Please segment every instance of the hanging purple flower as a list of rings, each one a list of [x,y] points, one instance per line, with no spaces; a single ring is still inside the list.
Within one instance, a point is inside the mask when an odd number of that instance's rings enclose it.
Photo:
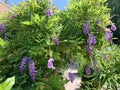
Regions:
[[[90,67],[88,64],[86,67],[86,75],[90,75],[91,72]]]
[[[35,65],[35,64],[33,60],[29,60],[28,62],[29,66],[29,73],[31,77],[32,81],[35,81],[36,72],[35,68],[36,70]]]
[[[118,30],[117,29],[117,28],[113,23],[111,26],[111,30],[114,31]]]
[[[13,14],[10,16],[10,20],[11,19],[15,18],[19,16],[18,14]]]
[[[75,78],[74,73],[69,72],[69,79],[71,82],[72,84]]]
[[[0,25],[0,32],[5,32],[5,24],[3,23],[1,24]]]
[[[55,43],[57,44],[55,45],[59,45],[60,43],[58,39],[54,36],[53,35],[52,39],[54,42]]]
[[[84,30],[83,31],[84,35],[87,35],[89,31],[89,27],[88,22],[85,22],[83,25]]]
[[[48,16],[52,16],[53,14],[52,15],[52,10],[49,8],[47,8],[46,11],[46,15]]]
[[[96,44],[96,40],[94,34],[90,34],[89,39],[88,37],[87,43],[89,43],[89,45],[93,45],[92,46]]]
[[[108,30],[109,31],[106,31],[105,35],[105,39],[109,41],[111,41],[113,36],[113,35],[112,31]]]
[[[90,57],[92,56],[92,46],[88,45],[89,46],[86,46],[87,51]]]
[[[25,64],[26,64],[29,58],[28,57],[24,57],[22,60],[22,61],[19,68],[20,70],[20,74],[23,74],[25,68]]]
[[[50,69],[54,70],[55,68],[53,65],[54,59],[52,58],[51,57],[48,61],[48,65],[47,65],[49,69]]]

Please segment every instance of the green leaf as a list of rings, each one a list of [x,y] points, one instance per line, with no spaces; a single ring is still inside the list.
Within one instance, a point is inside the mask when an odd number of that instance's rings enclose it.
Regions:
[[[37,14],[35,14],[35,21],[39,23],[40,21],[40,16]]]
[[[9,78],[4,82],[1,84],[0,85],[0,90],[11,90],[11,89],[15,82],[15,76],[14,76],[10,78]]]
[[[25,21],[20,23],[23,23],[21,24],[27,25],[31,25],[33,24],[29,21]]]
[[[4,47],[4,46],[8,45],[6,44],[8,43],[1,38],[0,39],[0,46]]]

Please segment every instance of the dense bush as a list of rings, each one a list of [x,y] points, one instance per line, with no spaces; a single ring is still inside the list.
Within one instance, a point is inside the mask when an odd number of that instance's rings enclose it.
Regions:
[[[120,58],[116,50],[112,49],[116,52],[110,55],[116,59],[112,60],[114,58],[107,58],[112,61],[108,63],[108,67],[106,64],[107,60],[101,59],[105,49],[109,48],[109,42],[112,46],[112,31],[115,31],[116,29],[112,27],[114,24],[110,20],[110,9],[103,4],[107,1],[105,0],[80,0],[82,1],[76,0],[71,0],[67,10],[61,12],[48,0],[28,0],[30,1],[23,2],[19,5],[13,8],[13,12],[8,15],[7,16],[0,25],[1,42],[5,45],[1,45],[0,60],[0,78],[2,78],[2,81],[11,76],[16,76],[16,81],[13,90],[36,90],[64,90],[63,86],[64,82],[61,78],[61,69],[67,67],[70,59],[72,59],[80,64],[79,71],[81,77],[83,82],[83,88],[86,89],[88,88],[91,89],[95,88],[98,89],[102,88],[106,81],[109,87],[111,83],[108,83],[116,77],[116,82],[112,81],[113,85],[112,88],[117,89],[116,84],[118,80],[119,70],[118,63],[120,62],[119,59]],[[106,80],[107,75],[114,73],[115,73],[112,78]],[[110,25],[112,29],[107,29],[105,28]],[[109,72],[109,69],[114,71]],[[97,82],[97,84],[93,83]]]
[[[51,2],[49,2],[46,0],[38,0],[40,1],[34,0],[28,0],[30,1],[22,2],[19,6],[15,6],[13,9],[13,13],[10,14],[4,22],[5,28],[4,30],[1,30],[1,34],[2,38],[8,41],[8,45],[4,48],[2,50],[1,59],[0,61],[1,77],[3,77],[3,80],[13,75],[17,76],[16,77],[16,82],[14,88],[16,90],[21,90],[25,89],[26,90],[31,89],[50,88],[53,90],[52,88],[57,89],[55,90],[60,89],[62,90],[63,86],[63,85],[59,83],[60,78],[57,74],[59,73],[57,71],[62,67],[60,67],[63,61],[61,61],[63,54],[61,51],[60,46],[55,43],[52,39],[58,40],[59,36],[62,26],[59,22],[59,17],[55,11],[56,10],[54,6],[51,6]],[[47,65],[49,58],[51,58],[55,59],[55,66],[59,66],[54,70],[50,70],[52,67],[49,69]],[[53,82],[57,81],[57,83]],[[51,60],[50,65],[52,62]],[[53,12],[50,11],[52,10]]]
[[[75,47],[75,49],[72,49],[71,49],[74,54],[72,54],[72,58],[80,63],[79,72],[82,78],[83,84],[82,86],[83,90],[90,89],[96,89],[100,90],[107,81],[108,81],[108,87],[118,90],[118,86],[115,85],[119,85],[118,82],[119,81],[118,78],[119,77],[118,72],[119,71],[115,71],[120,69],[120,68],[117,68],[118,66],[118,64],[113,62],[120,62],[119,60],[116,61],[116,59],[112,60],[113,58],[106,57],[111,60],[111,62],[107,64],[111,66],[109,67],[106,65],[105,67],[106,61],[101,59],[102,57],[100,53],[103,53],[104,48],[109,45],[110,42],[112,45],[112,36],[113,36],[112,32],[116,31],[116,26],[110,20],[110,9],[105,6],[105,4],[106,0],[82,0],[83,1],[75,0],[73,1],[71,0],[70,6],[69,4],[67,10],[62,12],[61,15],[61,21],[63,24],[63,29],[61,33],[61,35],[63,38],[64,39],[78,41],[75,43],[77,46],[70,45],[74,48]],[[110,56],[120,58],[118,55],[114,54],[113,54]],[[112,78],[106,75],[112,75],[110,74],[114,73]],[[114,80],[115,77],[116,82],[111,80]],[[109,26],[111,26],[110,28],[106,28]],[[76,50],[75,52],[76,48],[78,48],[77,52]],[[102,63],[104,66],[101,66]],[[99,52],[99,53],[97,52],[98,50]],[[108,50],[107,54],[109,52]],[[116,53],[118,52],[116,51],[115,51]],[[99,71],[96,70],[98,69]],[[113,69],[113,73],[112,71]]]

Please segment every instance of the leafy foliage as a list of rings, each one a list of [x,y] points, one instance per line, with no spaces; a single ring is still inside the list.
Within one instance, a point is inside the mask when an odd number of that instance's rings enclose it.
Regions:
[[[119,56],[116,50],[119,50],[109,47],[109,42],[105,42],[105,38],[106,26],[113,24],[110,20],[110,9],[105,6],[106,0],[80,0],[82,1],[76,0],[71,0],[67,10],[60,12],[49,0],[28,0],[21,3],[13,8],[13,12],[6,16],[7,17],[2,19],[5,25],[5,32],[0,32],[1,38],[3,38],[0,40],[1,44],[0,67],[0,76],[3,82],[7,78],[14,75],[16,77],[16,81],[13,90],[64,90],[63,86],[64,82],[61,78],[60,72],[61,68],[66,68],[71,58],[76,61],[80,64],[79,70],[83,83],[83,88],[87,89],[101,89],[106,82],[107,82],[109,88],[117,89],[116,84],[118,85],[119,77]],[[30,65],[24,63],[20,64],[24,56],[31,58],[30,59],[34,60],[35,64],[33,70],[36,65],[36,77],[34,83],[31,79],[27,68],[34,64],[28,64]],[[94,44],[91,44],[92,49],[91,54],[92,52],[92,57],[87,53],[86,46],[90,45],[91,40],[90,36],[92,35],[94,40]],[[103,51],[109,48],[111,51],[106,53],[111,55],[108,61],[103,59],[102,55],[107,52]],[[51,65],[54,61],[55,70],[50,70],[47,66],[48,61],[52,57]],[[96,74],[94,71],[93,62],[96,60],[98,64],[98,70]],[[19,65],[25,65],[21,70],[25,69],[23,74],[21,76],[19,69]],[[85,70],[87,65],[89,65],[87,72],[91,70],[90,75],[86,75]],[[85,36],[83,32],[85,26],[89,30]],[[46,10],[52,10],[52,12],[46,13]],[[35,72],[31,69],[31,76],[33,75],[32,72]],[[83,24],[87,22],[88,26]],[[8,39],[4,39],[5,35]],[[28,58],[26,62],[30,62]],[[111,49],[113,49],[113,53]]]
[[[91,68],[92,72],[90,76],[88,76],[84,75],[83,80],[85,83],[83,84],[83,88],[90,88],[94,90],[98,89],[98,90],[102,88],[106,90],[108,89],[113,90],[118,90],[120,86],[120,81],[119,83],[120,75],[120,71],[119,73],[120,68],[119,67],[120,61],[119,59],[120,57],[118,53],[119,53],[120,49],[119,49],[120,47],[116,46],[108,46],[101,51],[96,49],[95,52],[96,54],[95,55],[97,62],[98,66],[97,64],[97,72],[94,72],[94,67],[92,63]]]
[[[109,42],[106,42],[105,39],[105,33],[107,26],[108,26],[113,23],[109,20],[110,18],[110,9],[105,6],[105,4],[106,0],[80,0],[82,1],[76,0],[71,0],[71,2],[68,6],[68,9],[60,14],[61,16],[61,21],[63,24],[63,29],[61,32],[61,36],[63,40],[72,40],[77,42],[73,44],[75,44],[78,46],[72,45],[71,45],[73,49],[69,49],[73,52],[70,52],[72,57],[77,61],[80,63],[79,72],[82,78],[83,84],[82,88],[86,90],[90,90],[92,89],[96,90],[96,89],[100,90],[104,85],[107,81],[108,87],[108,88],[117,90],[119,87],[115,85],[119,85],[118,81],[119,75],[117,72],[113,72],[115,73],[112,75],[113,71],[120,70],[117,67],[116,63],[112,63],[117,61],[115,60],[117,59],[111,60],[114,58],[110,58],[108,59],[112,62],[107,61],[110,63],[105,62],[106,61],[100,58],[102,58],[100,53],[104,52],[102,51],[101,50],[107,46],[109,47]],[[91,33],[95,35],[96,41],[97,43],[94,45],[92,54],[93,54],[92,58],[88,55],[86,50],[87,42],[88,37]],[[85,36],[83,33],[83,23],[87,21],[89,25],[89,32],[88,36]],[[94,71],[94,67],[93,64],[96,59],[98,64],[97,69],[99,70],[95,75]],[[90,71],[91,75],[86,75],[85,68],[86,70],[86,65],[90,65]],[[114,57],[114,55],[118,58],[120,58],[115,54],[110,55]],[[117,81],[115,83],[113,78],[116,78]],[[97,22],[99,19],[99,24],[97,24]],[[117,53],[117,51],[115,50],[113,51]],[[108,63],[105,66],[104,64]],[[110,75],[111,75],[111,77],[107,76]],[[110,67],[108,66],[107,65],[110,65]],[[68,47],[70,45],[69,43]],[[119,59],[118,62],[120,62]],[[112,53],[112,50],[111,51]],[[97,52],[98,51],[100,52]]]
[[[28,0],[30,1],[23,2],[19,5],[18,6],[14,6],[13,10],[13,14],[12,12],[7,18],[10,20],[4,20],[6,31],[4,34],[0,34],[3,36],[4,35],[8,37],[9,38],[5,41],[10,43],[7,46],[1,50],[4,51],[1,55],[0,65],[1,77],[3,77],[3,80],[10,76],[15,75],[16,77],[16,82],[14,86],[14,89],[24,90],[22,89],[28,90],[29,88],[34,89],[36,88],[34,84],[34,82],[32,82],[28,74],[28,70],[26,69],[23,75],[20,75],[19,67],[21,61],[24,56],[27,56],[31,58],[35,61],[36,71],[37,69],[36,82],[40,81],[43,82],[45,81],[41,79],[46,77],[49,79],[53,73],[53,76],[56,71],[50,71],[47,67],[47,63],[49,58],[52,57],[57,61],[55,61],[56,65],[55,66],[60,62],[61,58],[60,56],[57,56],[53,54],[62,55],[59,51],[59,46],[55,46],[57,45],[52,41],[52,36],[57,36],[55,37],[59,38],[59,34],[62,28],[62,26],[63,25],[59,24],[59,17],[55,11],[54,13],[55,7],[51,7],[51,3],[46,0]],[[53,10],[53,14],[55,14],[54,16],[50,17],[46,15],[46,9],[48,6]],[[15,16],[14,18],[10,15],[14,15]]]

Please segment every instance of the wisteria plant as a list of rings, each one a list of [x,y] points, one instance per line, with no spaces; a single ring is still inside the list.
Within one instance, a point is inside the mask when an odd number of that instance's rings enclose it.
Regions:
[[[61,78],[61,70],[67,67],[69,63],[77,62],[80,64],[79,71],[80,76],[82,79],[82,84],[81,89],[88,90],[92,89],[99,90],[106,84],[109,88],[113,88],[115,89],[119,87],[118,81],[119,69],[119,60],[120,56],[117,54],[117,50],[113,48],[114,43],[112,42],[113,36],[113,32],[117,30],[117,27],[110,20],[110,9],[104,4],[107,0],[70,0],[70,4],[68,6],[66,10],[60,12],[53,3],[49,0],[26,0],[25,2],[21,2],[18,6],[14,6],[13,10],[3,20],[0,24],[0,34],[2,42],[8,43],[3,47],[1,47],[0,58],[0,74],[1,82],[7,78],[11,76],[15,76],[16,81],[14,87],[13,85],[13,90],[64,90],[64,85],[65,81]],[[73,83],[75,78],[73,73],[69,71],[68,77],[69,75],[70,82]],[[104,52],[109,46],[111,51],[115,51],[112,53],[108,53]],[[106,56],[109,60],[105,60]],[[110,74],[112,77],[107,76]],[[109,29],[108,26],[112,26]]]

